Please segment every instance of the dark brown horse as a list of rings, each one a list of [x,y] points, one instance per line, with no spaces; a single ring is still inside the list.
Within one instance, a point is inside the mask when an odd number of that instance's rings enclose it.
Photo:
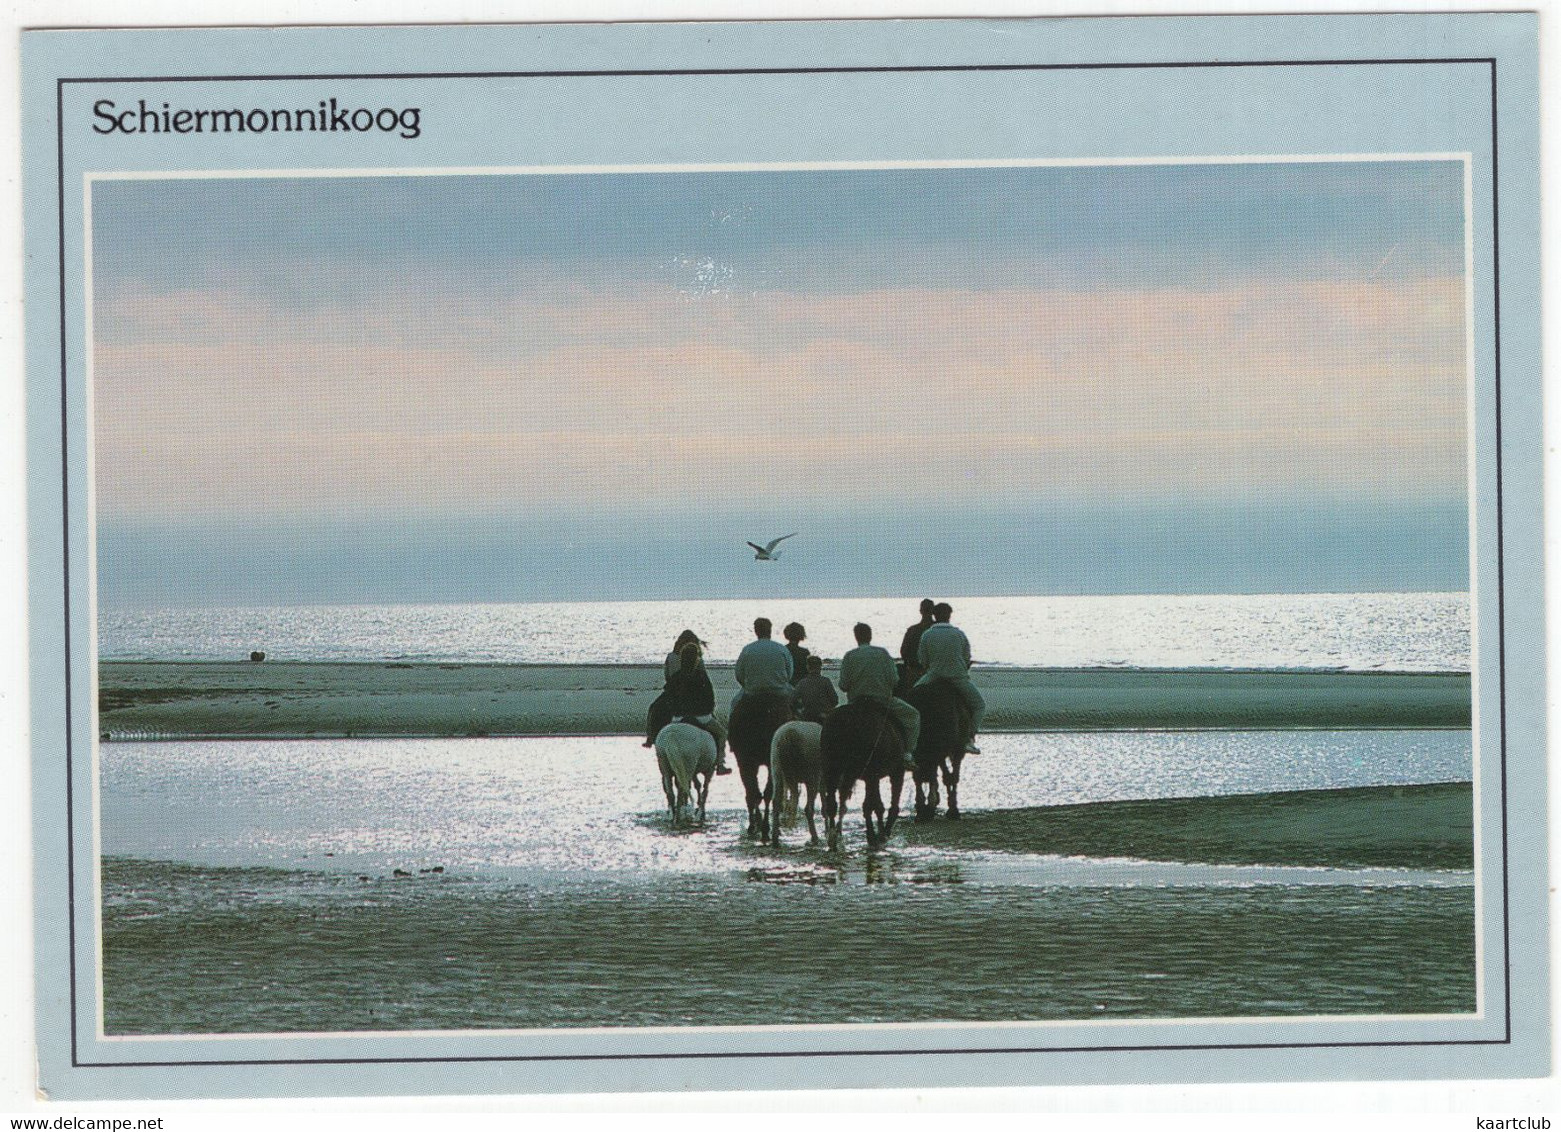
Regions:
[[[961,764],[965,756],[965,739],[969,723],[969,713],[955,687],[944,680],[936,680],[909,689],[905,697],[920,713],[920,731],[913,775],[916,792],[915,814],[918,822],[936,817],[939,804],[939,776],[947,794],[947,818],[959,819],[958,791]]]
[[[750,695],[745,693],[732,710],[728,730],[728,741],[743,784],[749,817],[748,837],[768,838],[772,788],[769,768],[772,739],[777,728],[795,718],[789,698],[779,693],[762,692]],[[761,768],[765,771],[765,784],[761,791],[758,775]]]
[[[827,844],[832,851],[841,848],[843,813],[858,780],[864,783],[863,813],[869,847],[885,843],[898,816],[905,771],[903,737],[884,707],[869,701],[858,701],[835,710],[825,721],[821,735],[822,791]],[[884,776],[891,779],[891,801],[886,815],[879,783]]]

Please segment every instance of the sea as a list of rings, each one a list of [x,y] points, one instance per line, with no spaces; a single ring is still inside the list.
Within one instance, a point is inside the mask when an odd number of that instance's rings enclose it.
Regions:
[[[903,629],[917,620],[917,600],[902,598],[372,605],[108,610],[100,615],[98,646],[102,660],[244,660],[255,650],[277,660],[646,664],[661,662],[682,629],[690,628],[706,642],[709,661],[729,663],[752,637],[751,623],[761,615],[773,621],[777,640],[787,622],[803,624],[811,651],[834,658],[855,646],[851,628],[860,621],[875,627],[877,642],[896,652]],[[974,597],[950,598],[956,623],[969,635],[976,664],[1057,667],[1252,668],[1366,671],[1468,671],[1471,653],[1471,617],[1467,593],[1400,593]]]
[[[1476,1009],[1474,872],[1457,856],[1377,865],[1306,851],[1236,860],[1189,850],[1179,856],[1046,852],[1047,806],[1144,800],[1164,805],[1166,828],[1242,843],[1241,829],[1219,825],[1199,800],[1300,791],[1465,789],[1475,776],[1469,730],[1362,731],[1115,732],[990,735],[962,769],[960,821],[913,822],[907,809],[887,846],[869,850],[854,808],[838,853],[809,845],[805,819],[786,829],[780,848],[749,840],[737,776],[715,780],[704,821],[678,824],[669,816],[653,755],[629,737],[113,742],[97,749],[104,1028],[110,1034],[322,1033],[397,1030],[539,1030],[609,1026],[726,1026],[1442,1014]],[[227,660],[261,649],[277,659],[643,663],[658,661],[683,627],[702,634],[715,661],[734,658],[755,616],[804,623],[813,650],[838,657],[856,620],[872,622],[892,649],[916,612],[914,599],[151,610],[105,614],[99,632],[105,659]],[[1463,593],[950,599],[981,663],[1011,665],[1459,671],[1470,667],[1469,605]],[[1333,835],[1326,803],[1294,837]],[[1394,833],[1359,820],[1350,835],[1371,844]]]

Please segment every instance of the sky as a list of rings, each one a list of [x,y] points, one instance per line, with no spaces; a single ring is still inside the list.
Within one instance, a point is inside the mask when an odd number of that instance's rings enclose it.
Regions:
[[[1455,590],[1467,588],[1467,396],[1462,165],[1452,161],[1145,166],[758,171],[102,181],[92,187],[94,453],[100,599],[106,606],[870,595]],[[743,544],[795,531],[778,563],[755,563]]]

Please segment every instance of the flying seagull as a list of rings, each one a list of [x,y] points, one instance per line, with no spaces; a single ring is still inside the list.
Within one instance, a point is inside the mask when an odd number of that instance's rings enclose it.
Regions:
[[[796,532],[772,540],[764,546],[751,542],[746,543],[755,551],[755,560],[762,561],[772,561],[778,559],[779,553],[776,549],[779,543],[787,539],[795,536]]]

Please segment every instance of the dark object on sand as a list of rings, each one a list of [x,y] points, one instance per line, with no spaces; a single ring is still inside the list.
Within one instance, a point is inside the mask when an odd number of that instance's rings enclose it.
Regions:
[[[257,650],[250,653],[249,661],[257,663],[262,662],[266,659],[266,652]]]

